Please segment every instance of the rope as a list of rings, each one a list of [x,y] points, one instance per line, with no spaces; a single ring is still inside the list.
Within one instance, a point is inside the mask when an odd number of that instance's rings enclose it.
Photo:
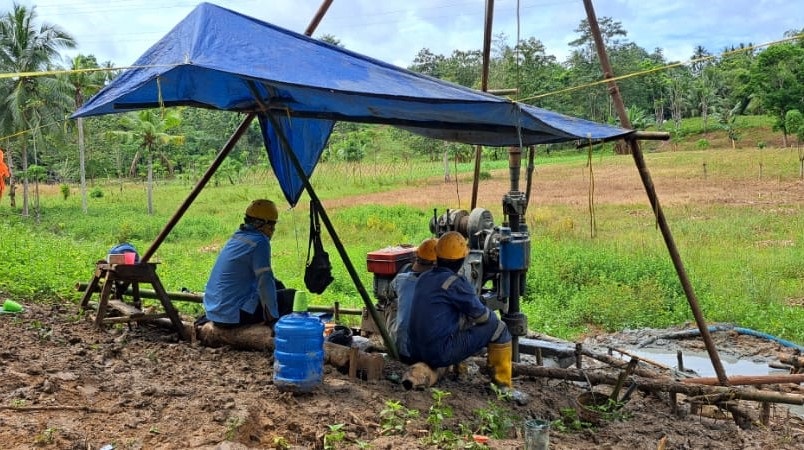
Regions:
[[[177,63],[175,64],[169,64],[147,65],[135,66],[113,67],[74,69],[66,69],[30,72],[8,72],[0,73],[0,79],[13,78],[33,77],[80,73],[103,72],[108,72],[135,69],[166,67],[176,67],[184,63]]]
[[[593,148],[591,134],[586,137],[589,141],[588,152],[588,160],[589,176],[588,203],[590,218],[590,238],[596,238],[596,220],[594,200],[594,193],[595,187],[593,167]]]
[[[679,62],[618,76],[567,88],[536,95],[519,99],[522,102],[574,91],[590,87],[640,76],[673,68],[685,65],[731,55],[763,47],[804,38],[804,33],[791,37],[756,45],[724,52],[718,55],[712,55],[698,58],[694,58],[683,62]]]

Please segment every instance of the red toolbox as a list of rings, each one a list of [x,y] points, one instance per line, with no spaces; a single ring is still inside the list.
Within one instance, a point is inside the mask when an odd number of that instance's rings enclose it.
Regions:
[[[412,246],[393,246],[367,253],[367,265],[368,271],[378,275],[382,275],[393,276],[406,264],[414,262],[415,258],[416,247]]]

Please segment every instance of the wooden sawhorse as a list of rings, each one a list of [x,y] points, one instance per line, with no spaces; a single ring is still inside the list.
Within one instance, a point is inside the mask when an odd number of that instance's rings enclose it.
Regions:
[[[83,295],[80,306],[84,310],[88,309],[90,297],[100,288],[100,297],[94,322],[97,327],[102,328],[104,324],[148,320],[164,317],[170,318],[171,323],[182,339],[190,340],[186,330],[176,310],[155,271],[157,263],[117,264],[110,264],[104,261],[99,261],[96,266],[94,275]],[[141,300],[139,296],[139,283],[148,283],[152,285],[156,294],[164,309],[164,314],[146,314],[141,311]],[[134,305],[130,305],[122,301],[123,291],[131,283],[134,296]],[[110,304],[125,314],[123,318],[107,318],[106,314]],[[114,298],[112,298],[112,287],[115,287]]]

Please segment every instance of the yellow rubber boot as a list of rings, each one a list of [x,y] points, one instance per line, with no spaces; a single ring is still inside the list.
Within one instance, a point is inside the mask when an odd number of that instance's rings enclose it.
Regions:
[[[492,381],[499,386],[512,387],[512,344],[510,341],[502,344],[498,343],[489,343],[487,347],[488,352],[487,361],[491,374]]]

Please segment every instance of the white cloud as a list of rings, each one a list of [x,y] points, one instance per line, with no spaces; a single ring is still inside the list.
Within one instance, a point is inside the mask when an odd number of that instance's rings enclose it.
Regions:
[[[786,30],[804,27],[800,2],[784,0],[674,0],[598,0],[593,2],[598,18],[606,16],[621,22],[628,33],[628,39],[649,51],[660,46],[669,60],[687,60],[695,46],[702,45],[712,53],[719,53],[724,47],[746,43],[758,44],[780,39]],[[482,49],[485,2],[480,0],[336,0],[318,27],[316,35],[333,34],[349,49],[401,66],[408,66],[420,49],[427,47],[434,53],[449,55],[455,50]],[[182,0],[167,2],[163,0],[16,0],[26,6],[35,5],[40,20],[59,25],[77,38],[80,47],[71,53],[93,54],[101,61],[111,61],[119,66],[128,65],[165,34],[197,5],[196,1]],[[586,16],[582,0],[520,0],[520,38],[536,37],[545,44],[547,52],[563,60],[569,52],[568,42],[578,36],[573,31]],[[303,32],[321,4],[321,0],[218,0],[213,3],[294,31]],[[493,34],[506,34],[509,44],[513,44],[517,33],[517,0],[497,0],[495,4]]]

